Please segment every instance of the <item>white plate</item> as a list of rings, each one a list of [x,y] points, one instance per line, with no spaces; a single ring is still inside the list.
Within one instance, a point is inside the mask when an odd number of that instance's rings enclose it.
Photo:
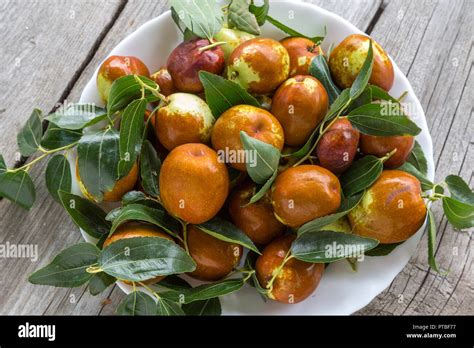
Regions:
[[[366,257],[355,274],[344,260],[331,264],[327,269],[316,292],[303,302],[292,305],[286,305],[271,301],[265,303],[255,290],[247,286],[240,291],[222,298],[223,312],[227,314],[290,315],[312,315],[317,314],[348,315],[364,307],[388,286],[407,263],[414,252],[422,233],[423,227],[411,238],[389,255],[382,257]],[[149,67],[150,71],[155,71],[165,64],[169,53],[183,38],[171,18],[170,12],[168,11],[144,24],[115,47],[108,55],[130,55],[139,57]],[[362,32],[343,18],[311,4],[287,1],[271,2],[270,15],[304,33],[311,34],[319,34],[323,26],[327,26],[327,34],[322,47],[327,50],[331,43],[337,44],[348,35]],[[434,176],[434,169],[431,140],[423,110],[408,80],[394,62],[395,76],[395,83],[390,93],[395,96],[401,95],[405,90],[409,92],[404,101],[410,104],[410,117],[423,129],[417,139],[423,149],[428,161],[428,175],[431,180]],[[96,86],[96,71],[82,93],[80,101],[101,104]],[[262,29],[262,36],[282,39],[286,35],[267,23]],[[119,282],[120,287],[128,293],[131,289]],[[293,15],[294,19],[289,19],[289,15]]]

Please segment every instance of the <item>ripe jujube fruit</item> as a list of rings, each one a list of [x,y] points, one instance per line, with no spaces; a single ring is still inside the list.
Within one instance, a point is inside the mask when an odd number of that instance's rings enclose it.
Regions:
[[[177,92],[176,88],[174,85],[173,80],[167,68],[161,68],[150,76],[150,80],[151,79],[158,84],[160,89],[160,93],[164,95],[164,96],[168,96],[176,92]]]
[[[333,123],[321,138],[315,150],[315,154],[319,161],[319,165],[327,169],[336,174],[340,174],[347,170],[352,164],[358,148],[360,135],[359,131],[355,129],[347,118],[340,118]]]
[[[289,168],[278,175],[272,188],[271,197],[275,215],[281,222],[290,227],[298,227],[316,218],[331,214],[337,211],[341,202],[341,187],[338,179],[333,173],[322,167],[315,165],[300,165],[300,166]]]
[[[256,192],[256,185],[252,182],[247,182],[242,185],[233,191],[230,197],[228,210],[234,224],[239,228],[257,245],[265,245],[284,232],[285,226],[275,218],[269,195],[267,194],[254,204],[248,204],[251,198]]]
[[[384,162],[384,166],[387,168],[397,168],[404,164],[412,151],[414,144],[414,136],[374,136],[361,134],[360,141],[360,148],[362,153],[366,155],[373,155],[377,157],[383,157],[395,149],[397,150],[389,159]]]
[[[120,201],[123,195],[128,192],[132,190],[137,182],[139,173],[138,166],[135,162],[128,174],[124,176],[116,181],[114,187],[110,190],[103,193],[102,197],[102,201],[107,202],[115,202]],[[98,203],[99,201],[91,194],[88,191],[81,179],[80,174],[78,163],[78,160],[76,160],[76,177],[79,184],[79,187],[83,195],[88,199],[94,202]]]
[[[280,150],[283,148],[284,140],[283,130],[278,120],[269,112],[263,109],[248,105],[237,105],[224,112],[217,120],[213,128],[211,137],[213,148],[217,151],[231,151],[238,156],[243,150],[243,146],[240,139],[240,132],[245,131],[249,136],[274,146]],[[247,158],[244,156],[236,157],[236,161],[229,163],[232,167],[241,171],[246,171],[246,164]]]
[[[160,142],[167,150],[171,150],[180,145],[188,143],[208,143],[210,136],[212,127],[214,123],[214,118],[208,105],[202,99],[195,95],[186,93],[175,93],[167,97],[166,104],[157,110],[155,129],[156,135]]]
[[[396,243],[404,241],[413,235],[422,225],[426,216],[426,206],[421,194],[421,185],[417,178],[405,172],[397,170],[384,170],[377,180],[366,192],[361,201],[348,215],[350,223],[354,233],[361,236],[378,239],[380,243],[387,244]]]
[[[272,299],[282,303],[291,304],[301,302],[313,293],[318,286],[324,271],[324,263],[309,263],[291,257],[284,265],[276,276],[268,295]],[[270,243],[263,251],[256,261],[256,273],[258,281],[263,288],[267,287],[284,260],[285,256],[290,248],[295,236],[291,235],[278,238]]]
[[[109,56],[101,65],[98,71],[96,82],[99,94],[103,102],[107,103],[109,93],[112,85],[115,80],[121,77],[129,75],[139,75],[149,77],[150,73],[147,67],[139,58],[132,56]]]
[[[162,231],[157,227],[153,225],[141,222],[133,222],[135,221],[125,223],[119,226],[114,233],[105,240],[103,244],[103,248],[107,247],[110,244],[119,240],[131,238],[142,237],[158,237],[167,239],[171,241],[174,241],[169,235]],[[158,276],[144,281],[142,281],[146,284],[151,284],[156,283],[166,277],[164,276]],[[132,283],[128,281],[123,281],[128,284]]]
[[[288,53],[283,45],[277,41],[267,38],[254,38],[243,43],[234,50],[228,59],[227,74],[228,79],[237,83],[242,87],[251,93],[260,94],[266,94],[271,92],[277,88],[280,84],[288,78],[290,61]]]
[[[195,144],[191,143],[178,146],[169,153],[162,164],[159,179],[160,198],[165,209],[172,215],[192,224],[199,224],[208,221],[216,215],[223,205],[229,192],[229,176],[225,164],[219,161],[215,151],[203,144]]]
[[[209,40],[197,38],[182,43],[175,48],[168,57],[167,64],[167,68],[172,78],[175,87],[182,92],[193,93],[197,94],[203,91],[203,86],[199,78],[199,71],[203,70],[212,73],[219,75],[223,72],[225,66],[224,53],[221,47],[217,46],[210,48],[205,47],[210,45]]]
[[[195,226],[189,225],[187,228],[187,235],[186,242],[189,253],[196,263],[196,270],[187,274],[199,280],[208,281],[216,281],[221,279],[228,275],[238,264],[242,255],[243,249],[240,245],[220,240],[202,231]]]
[[[285,47],[288,52],[290,60],[290,66],[289,77],[292,77],[296,75],[305,75],[309,74],[309,69],[312,59],[316,56],[323,54],[322,48],[309,39],[300,37],[289,37],[279,41]]]
[[[284,130],[285,144],[292,146],[298,146],[304,144],[318,124],[322,121],[328,109],[329,104],[327,93],[322,84],[315,78],[311,76],[298,75],[285,81],[277,90],[272,99],[271,113],[279,120]]]
[[[329,66],[332,77],[337,85],[341,88],[349,88],[355,80],[363,65],[368,53],[369,48],[370,38],[364,35],[356,34],[352,34],[345,38],[331,53],[329,60]],[[394,79],[394,71],[392,63],[386,52],[383,49],[376,41],[372,40],[373,48],[373,68],[369,83],[377,86],[387,91],[389,91],[393,85]]]

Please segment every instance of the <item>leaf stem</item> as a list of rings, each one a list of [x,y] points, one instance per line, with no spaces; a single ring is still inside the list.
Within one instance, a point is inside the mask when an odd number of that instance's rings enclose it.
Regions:
[[[90,274],[94,274],[99,273],[104,271],[96,264],[89,266],[86,270],[86,272]]]
[[[227,43],[224,41],[217,41],[219,42],[214,42],[210,44],[199,48],[198,50],[200,53],[206,51],[206,50],[214,48],[214,47],[222,45]]]
[[[180,221],[183,228],[183,243],[186,251],[189,255],[189,249],[187,241],[187,223],[181,220],[178,221]]]
[[[134,77],[135,79],[142,88],[142,99],[144,96],[144,91],[145,89],[150,91],[153,95],[157,97],[166,104],[168,104],[168,102],[166,96],[165,96],[159,92],[159,86],[158,84],[158,89],[156,89],[146,84],[142,81],[138,75],[134,75]]]
[[[142,282],[138,282],[138,284],[153,294],[157,299],[158,300],[162,299],[161,298],[161,296],[155,291],[150,287],[146,285],[146,284]],[[132,283],[135,284],[135,283],[136,282]]]
[[[285,257],[282,262],[275,270],[272,277],[266,286],[267,291],[270,292],[273,290],[273,284],[275,280],[282,270],[285,264],[293,257],[290,253],[291,253],[291,249],[289,249],[285,256]]]
[[[385,157],[380,158],[380,160],[383,164],[385,162],[390,158],[397,152],[397,148],[396,148],[389,153],[384,156]]]

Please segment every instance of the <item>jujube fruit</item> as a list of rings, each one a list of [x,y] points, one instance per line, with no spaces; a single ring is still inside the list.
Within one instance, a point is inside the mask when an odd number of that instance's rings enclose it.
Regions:
[[[205,49],[210,44],[209,40],[197,38],[182,43],[175,48],[168,57],[167,64],[167,68],[172,78],[175,87],[182,92],[193,93],[197,94],[203,91],[203,86],[199,78],[199,71],[204,70],[218,75],[222,74],[225,66],[224,53],[221,47],[217,46],[211,48]]]
[[[211,130],[214,123],[214,118],[208,105],[202,99],[195,95],[186,93],[174,93],[167,97],[166,104],[157,111],[155,129],[156,135],[160,142],[166,149],[171,150],[180,145],[188,143],[207,143],[210,138]]]
[[[329,60],[329,66],[333,80],[341,88],[349,88],[355,80],[363,65],[368,53],[370,40],[368,36],[357,34],[352,34],[345,38],[331,53]],[[391,90],[394,80],[394,71],[392,63],[386,52],[383,49],[376,41],[372,40],[373,54],[373,67],[369,82],[387,91]]]
[[[374,136],[361,134],[360,141],[360,148],[362,153],[366,155],[373,155],[377,157],[383,157],[395,149],[397,150],[389,159],[384,162],[384,166],[387,168],[397,168],[404,164],[409,156],[414,145],[414,136]]]
[[[275,218],[269,195],[267,194],[254,204],[248,204],[251,198],[257,192],[256,185],[252,182],[248,181],[233,191],[230,196],[228,210],[234,224],[239,228],[257,245],[265,245],[284,232],[285,226]]]
[[[289,168],[278,175],[272,189],[271,197],[274,210],[276,217],[283,223],[291,227],[298,227],[316,218],[331,214],[337,211],[341,202],[341,187],[338,178],[332,173],[326,169],[316,165],[300,165],[300,166]]]
[[[263,109],[248,105],[237,105],[227,110],[219,117],[214,125],[211,136],[213,148],[217,151],[232,151],[236,156],[243,151],[243,146],[240,139],[240,132],[245,131],[249,136],[274,146],[280,150],[283,148],[284,142],[283,130],[278,120],[269,112]],[[235,161],[229,163],[232,167],[241,171],[246,171],[246,165],[245,163],[248,159],[244,156],[238,156]]]
[[[340,118],[331,125],[321,138],[316,148],[315,153],[319,161],[319,165],[327,169],[336,174],[340,174],[347,170],[352,164],[358,148],[360,135],[359,131],[355,129],[347,118]]]
[[[260,94],[266,94],[271,92],[277,88],[280,84],[288,78],[289,70],[289,57],[288,53],[282,44],[272,39],[266,38],[254,38],[243,43],[234,50],[228,59],[227,74],[228,79],[237,83],[242,87],[251,93]]]
[[[289,76],[291,77],[297,75],[305,75],[309,74],[309,69],[312,59],[316,56],[323,54],[322,48],[318,45],[312,41],[306,38],[298,37],[289,37],[279,41],[285,47],[288,52],[290,60],[290,67]]]
[[[107,103],[109,93],[112,85],[115,80],[121,77],[129,75],[137,75],[149,77],[150,73],[147,67],[139,58],[132,56],[109,56],[101,65],[98,71],[96,82],[99,94],[103,102]]]
[[[150,76],[150,80],[151,79],[158,84],[160,89],[160,93],[164,95],[164,96],[168,96],[176,92],[177,92],[176,88],[174,85],[173,80],[169,72],[166,68],[161,68]]]
[[[413,235],[422,225],[425,219],[426,213],[426,206],[421,194],[421,189],[420,182],[412,175],[402,171],[396,170],[384,170],[377,180],[366,192],[361,201],[348,215],[350,223],[354,233],[365,237],[374,238],[384,244],[389,243],[396,243],[404,241]]]
[[[223,205],[227,197],[229,189],[229,176],[225,164],[220,162],[216,152],[205,145],[191,143],[178,146],[169,153],[162,165],[159,178],[160,197],[164,208],[172,215],[192,224],[199,224],[207,221],[214,217]]]
[[[271,112],[280,122],[284,130],[285,144],[292,146],[298,146],[304,144],[318,124],[321,122],[327,112],[329,104],[327,93],[322,84],[315,78],[311,76],[298,75],[285,81],[277,90],[272,99]]]
[[[272,299],[282,303],[291,304],[301,302],[312,294],[318,286],[324,271],[324,264],[320,263],[309,263],[291,257],[284,265],[276,276],[268,295]],[[256,261],[256,273],[258,281],[263,288],[266,288],[278,269],[281,265],[295,237],[292,234],[279,238],[270,243],[263,251]]]
[[[242,256],[243,249],[240,245],[220,240],[202,231],[195,226],[187,226],[187,245],[190,255],[196,263],[196,270],[187,274],[199,280],[208,281],[214,281],[222,279],[230,273],[238,264]]]
[[[230,55],[234,50],[237,47],[242,43],[256,37],[254,35],[246,32],[235,29],[225,28],[223,27],[214,37],[215,40],[221,42],[226,42],[225,44],[221,45],[224,54],[226,61]]]

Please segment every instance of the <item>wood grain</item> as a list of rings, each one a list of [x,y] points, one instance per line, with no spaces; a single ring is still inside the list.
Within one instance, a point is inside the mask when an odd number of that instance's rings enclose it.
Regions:
[[[435,145],[435,158],[438,162],[438,179],[442,179],[446,173],[457,172],[472,180],[472,166],[474,153],[472,147],[472,125],[469,121],[472,114],[472,29],[473,1],[457,2],[454,7],[448,0],[419,2],[397,0],[388,2],[361,0],[351,1],[341,0],[319,1],[313,2],[344,17],[363,30],[369,29],[377,40],[383,44],[408,76],[425,109]],[[72,290],[30,285],[26,280],[27,275],[48,262],[50,258],[64,248],[80,240],[79,232],[59,205],[52,200],[44,187],[44,164],[33,169],[31,173],[38,190],[36,206],[28,213],[5,200],[0,201],[0,242],[37,244],[40,252],[38,262],[32,262],[26,259],[7,259],[0,262],[1,283],[3,290],[0,300],[0,314],[113,314],[124,293],[116,287],[111,287],[96,297],[91,296],[84,287]],[[426,239],[421,240],[417,253],[391,286],[358,314],[434,314],[443,313],[464,314],[473,312],[472,255],[470,251],[470,235],[453,232],[447,225],[439,208],[434,211],[441,227],[438,240],[443,239],[437,257],[442,266],[452,268],[448,277],[440,277],[426,270]],[[93,50],[77,64],[78,73],[70,78],[69,84],[58,87],[59,79],[54,83],[48,80],[50,76],[40,77],[50,91],[34,90],[34,100],[23,101],[25,110],[30,110],[40,100],[51,100],[51,105],[64,99],[75,102],[98,65],[115,45],[144,22],[158,15],[168,7],[166,2],[153,0],[130,0],[125,3],[106,3],[116,9],[112,22],[107,24],[106,33],[96,28],[96,34],[87,34],[93,44]],[[16,131],[12,130],[11,140],[0,139],[0,153],[8,144],[11,159],[15,150],[11,149]],[[0,123],[2,131],[7,126],[19,129],[22,122],[7,122],[3,116],[0,103]],[[28,11],[48,13],[55,2],[47,1]],[[68,65],[64,61],[45,55],[42,59],[46,65]],[[71,51],[78,54],[83,51],[77,48],[74,33],[69,36]],[[12,49],[21,52],[21,43],[8,39]],[[5,72],[5,78],[20,83],[17,74]],[[92,5],[86,1],[83,6],[98,6],[103,2],[96,2]],[[453,246],[458,246],[457,256],[453,255]],[[453,159],[452,153],[458,153],[457,160]],[[64,32],[73,29],[63,28]],[[457,66],[453,66],[455,57]]]

